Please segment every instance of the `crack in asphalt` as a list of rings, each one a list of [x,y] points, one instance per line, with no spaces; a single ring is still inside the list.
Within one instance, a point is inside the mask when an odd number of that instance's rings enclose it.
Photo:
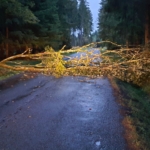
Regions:
[[[35,89],[38,89],[43,87],[48,83],[46,82],[42,84],[40,83],[41,84],[33,87],[32,87],[26,91],[28,93],[23,95],[17,96],[17,97],[12,99],[6,100],[5,101],[1,106],[0,104],[0,108],[1,108],[10,104],[10,102],[15,102],[20,100],[24,100],[23,99],[28,97],[29,96],[33,93],[36,92]]]
[[[5,101],[1,106],[0,104],[0,110],[3,111],[1,110],[5,108],[3,107],[7,107],[9,105],[16,103],[18,101],[22,101],[22,103],[24,98],[26,98],[29,96],[31,96],[32,93],[37,92],[37,90],[36,91],[32,89],[36,89],[42,88],[49,82],[44,81],[46,82],[43,81],[39,83],[39,85],[33,87],[27,90],[26,92],[28,92],[27,94],[21,95],[13,99]],[[0,131],[1,129],[5,124],[3,124],[7,121],[13,120],[9,118],[10,116],[17,115],[22,109],[25,104],[26,103],[26,104],[35,99],[33,98],[31,99],[27,101],[26,100],[26,99],[25,100],[25,103],[21,104],[23,105],[19,107],[18,107],[15,112],[13,112],[7,116],[6,116],[0,120],[0,125],[1,123],[0,127]],[[33,96],[35,97],[38,95]]]

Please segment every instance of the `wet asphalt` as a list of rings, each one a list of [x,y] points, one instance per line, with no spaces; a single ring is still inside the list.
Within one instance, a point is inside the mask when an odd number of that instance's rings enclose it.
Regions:
[[[126,142],[123,136],[124,130],[121,123],[122,117],[119,112],[120,108],[119,104],[117,103],[113,94],[113,91],[107,78],[91,79],[83,77],[63,77],[58,79],[41,75],[36,75],[33,79],[31,75],[27,75],[30,79],[23,78],[22,75],[18,75],[7,80],[0,82],[0,150],[127,150]]]

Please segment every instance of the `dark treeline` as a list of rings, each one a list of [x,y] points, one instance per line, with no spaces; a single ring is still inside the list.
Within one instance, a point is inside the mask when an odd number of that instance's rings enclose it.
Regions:
[[[102,0],[101,3],[101,7],[99,13],[99,33],[102,40],[109,40],[125,45],[135,45],[144,44],[148,45],[150,41],[150,1],[148,0]]]
[[[29,47],[33,49],[33,53],[41,51],[46,45],[52,46],[56,50],[60,49],[63,45],[67,45],[67,48],[71,47],[71,43],[74,46],[78,45],[82,45],[90,42],[90,36],[92,29],[92,16],[88,4],[86,0],[27,0],[0,0],[0,55],[1,59],[15,54],[20,53]]]

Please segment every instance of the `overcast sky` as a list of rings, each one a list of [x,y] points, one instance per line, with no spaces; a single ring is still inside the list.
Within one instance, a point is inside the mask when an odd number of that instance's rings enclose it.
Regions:
[[[89,4],[93,17],[93,22],[94,26],[93,24],[93,29],[96,30],[97,29],[98,17],[98,11],[100,7],[100,4],[99,4],[101,0],[87,0],[87,1]]]

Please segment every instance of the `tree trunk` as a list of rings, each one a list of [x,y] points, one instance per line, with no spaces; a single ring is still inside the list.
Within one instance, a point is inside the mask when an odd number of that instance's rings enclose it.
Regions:
[[[29,48],[28,45],[25,45],[25,50],[27,50]]]
[[[147,45],[149,43],[150,39],[150,20],[148,12],[147,12],[146,16],[145,29],[145,45]]]
[[[126,41],[126,48],[129,48],[129,42],[127,38]]]
[[[81,27],[80,33],[81,37],[80,42],[80,46],[83,46],[83,28]]]
[[[10,56],[9,55],[9,47],[8,42],[9,34],[9,30],[7,26],[6,29],[6,57]]]

